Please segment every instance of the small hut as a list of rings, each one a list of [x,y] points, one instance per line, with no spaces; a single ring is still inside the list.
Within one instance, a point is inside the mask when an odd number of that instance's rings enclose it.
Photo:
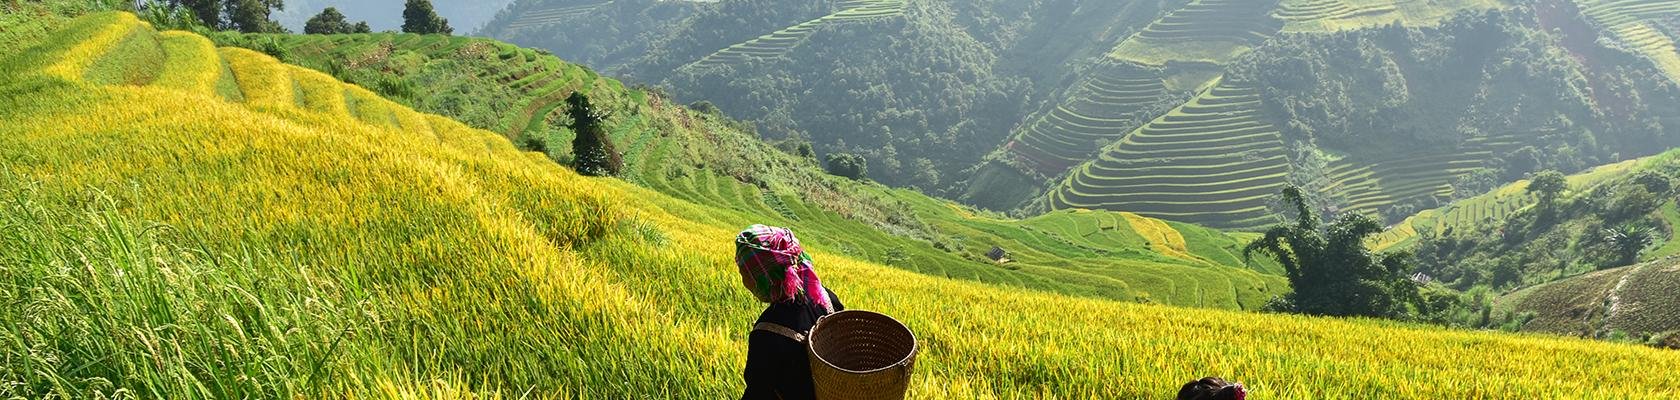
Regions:
[[[986,253],[986,256],[995,262],[1000,263],[1005,263],[1009,261],[1007,257],[1007,253],[1003,248],[994,246],[991,250]]]

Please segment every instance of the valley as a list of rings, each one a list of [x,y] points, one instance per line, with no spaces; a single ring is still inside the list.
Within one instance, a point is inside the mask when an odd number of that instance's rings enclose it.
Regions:
[[[849,306],[889,314],[914,330],[919,347],[909,398],[1160,398],[1201,375],[1240,381],[1256,398],[1666,398],[1679,395],[1680,319],[1673,296],[1680,231],[1680,87],[1664,62],[1679,11],[1655,1],[1329,0],[1127,2],[854,0],[798,1],[513,0],[475,36],[393,33],[304,34],[216,31],[125,2],[50,0],[0,6],[0,283],[0,369],[0,397],[37,398],[714,398],[740,395],[750,327],[764,306],[749,292],[731,236],[752,224],[795,230],[823,280]],[[606,175],[588,172],[597,149],[621,165]]]

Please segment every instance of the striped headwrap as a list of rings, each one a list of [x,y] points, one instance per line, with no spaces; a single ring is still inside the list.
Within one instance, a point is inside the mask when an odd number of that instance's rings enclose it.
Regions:
[[[815,272],[812,260],[803,250],[795,235],[789,229],[762,225],[753,225],[742,231],[736,238],[737,248],[736,260],[743,283],[759,298],[774,302],[794,300],[804,295],[826,310],[832,312],[832,305]]]

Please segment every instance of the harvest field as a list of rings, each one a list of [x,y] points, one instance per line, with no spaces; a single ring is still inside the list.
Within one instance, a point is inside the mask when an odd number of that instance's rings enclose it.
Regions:
[[[421,89],[401,101],[518,137],[546,137],[550,154],[568,157],[572,132],[553,123],[558,104],[571,90],[584,90],[623,117],[609,118],[605,124],[614,142],[619,144],[627,167],[624,179],[670,196],[709,206],[694,215],[712,224],[728,226],[767,223],[791,227],[848,256],[927,274],[1079,296],[1225,309],[1253,309],[1287,289],[1275,263],[1265,259],[1244,260],[1229,254],[1244,242],[1219,232],[1182,224],[1178,229],[1190,237],[1191,257],[1168,256],[1152,251],[1145,240],[1098,240],[1127,234],[1129,227],[1112,224],[1118,213],[1075,213],[1030,221],[984,216],[914,191],[892,190],[828,175],[813,161],[788,154],[737,128],[723,116],[691,112],[647,91],[628,90],[614,79],[597,79],[588,69],[489,40],[412,35],[380,34],[319,36],[273,35],[222,36],[218,41],[246,45],[272,40],[287,48],[288,59],[381,86],[449,80],[449,86]],[[494,118],[470,112],[479,108],[506,109],[500,103],[464,108],[446,99],[459,90],[469,94],[460,97],[501,99],[507,104],[549,104],[545,107],[522,108],[510,118]],[[346,69],[373,57],[420,61],[419,72],[365,73]],[[1011,261],[1002,266],[984,256],[993,247],[1007,251]],[[451,73],[469,75],[467,79],[439,79]],[[363,64],[365,69],[380,70],[387,64]],[[554,85],[521,84],[527,81],[554,81]],[[514,92],[497,90],[513,81]],[[531,121],[528,125],[508,127],[517,121]]]
[[[0,248],[16,249],[0,259],[0,300],[24,306],[0,309],[0,397],[97,397],[119,393],[145,397],[453,397],[472,392],[504,397],[727,397],[738,393],[746,330],[758,306],[736,282],[729,239],[741,226],[717,222],[723,212],[619,180],[580,177],[540,154],[517,151],[503,135],[412,110],[254,52],[228,48],[212,52],[185,33],[160,34],[128,13],[103,13],[77,19],[50,35],[10,35],[29,49],[0,60],[0,224]],[[1680,369],[1680,354],[1642,347],[1557,338],[1448,330],[1388,322],[1257,314],[1124,303],[941,278],[857,260],[819,244],[814,252],[826,281],[851,306],[887,312],[909,323],[924,345],[911,391],[916,398],[1162,397],[1195,376],[1219,375],[1245,382],[1258,398],[1665,398],[1680,394],[1680,376],[1652,372]]]

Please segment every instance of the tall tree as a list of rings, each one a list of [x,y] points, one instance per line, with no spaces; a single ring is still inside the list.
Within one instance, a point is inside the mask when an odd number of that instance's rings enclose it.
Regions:
[[[1621,266],[1630,265],[1636,262],[1640,253],[1647,247],[1653,243],[1653,237],[1651,230],[1631,225],[1626,225],[1617,227],[1605,229],[1604,243],[1608,244],[1617,257],[1615,266]]]
[[[608,176],[617,175],[622,168],[621,156],[600,122],[605,116],[593,108],[587,96],[580,92],[575,92],[567,99],[568,113],[572,120],[569,128],[576,134],[573,142],[574,168],[581,174],[591,176]]]
[[[1556,215],[1556,200],[1568,187],[1567,178],[1561,173],[1554,170],[1547,170],[1536,173],[1527,186],[1526,192],[1535,194],[1539,199],[1538,209],[1539,213],[1539,221],[1548,222]]]
[[[200,22],[206,26],[219,29],[223,27],[223,17],[222,19],[223,6],[221,0],[167,0],[166,4],[173,8],[183,8],[191,12]]]
[[[404,22],[402,26],[402,32],[422,34],[452,34],[453,30],[449,25],[447,20],[436,14],[429,0],[407,0],[403,14]]]
[[[304,34],[336,34],[359,33],[369,33],[371,30],[365,21],[351,25],[343,14],[333,7],[328,7],[320,13],[307,21],[304,28]]]
[[[273,10],[284,10],[284,0],[227,0],[224,4],[227,19],[224,27],[247,33],[286,33],[285,28],[270,18]]]
[[[1404,276],[1406,256],[1402,254],[1375,255],[1365,245],[1367,238],[1381,232],[1382,225],[1360,214],[1346,214],[1324,228],[1299,188],[1289,187],[1282,192],[1284,201],[1297,211],[1295,225],[1278,225],[1267,231],[1263,237],[1248,245],[1243,252],[1246,258],[1257,252],[1271,254],[1283,267],[1294,291],[1280,298],[1271,308],[1308,314],[1342,316],[1403,317],[1410,315],[1411,306],[1417,307],[1420,299],[1416,285]]]

